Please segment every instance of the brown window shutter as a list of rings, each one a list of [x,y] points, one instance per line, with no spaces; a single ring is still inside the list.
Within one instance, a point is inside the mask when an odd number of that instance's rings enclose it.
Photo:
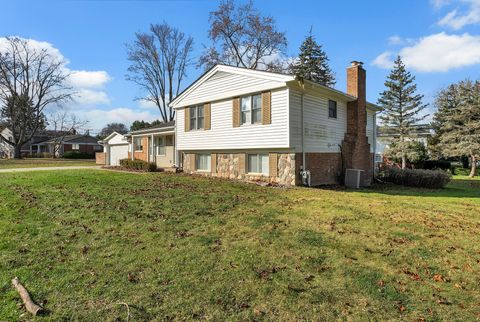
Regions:
[[[217,154],[212,153],[211,156],[211,173],[217,173]]]
[[[246,172],[246,154],[244,153],[239,153],[238,155],[239,163],[238,161],[239,170],[239,174],[245,174]]]
[[[278,175],[278,154],[276,153],[269,153],[269,176],[272,177],[277,177]]]
[[[190,109],[191,108],[188,107],[184,108],[185,120],[185,132],[188,132],[190,129]]]
[[[233,127],[239,127],[240,125],[240,98],[238,97],[234,98],[233,99],[233,106],[232,111]]]
[[[262,93],[262,124],[271,124],[271,91],[267,91]]]
[[[210,130],[211,128],[211,103],[205,103],[204,106],[204,129],[206,130]]]
[[[195,171],[197,170],[196,167],[196,154],[190,154],[190,169],[191,171]]]

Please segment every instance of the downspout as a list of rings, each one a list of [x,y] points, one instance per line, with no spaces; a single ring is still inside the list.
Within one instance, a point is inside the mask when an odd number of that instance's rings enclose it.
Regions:
[[[135,138],[132,134],[131,149],[131,159],[133,162],[134,158],[134,152],[135,148],[134,146],[135,142],[134,140]]]
[[[311,180],[310,173],[306,168],[306,163],[305,142],[304,134],[305,130],[304,109],[304,100],[305,84],[303,79],[299,79],[299,83],[301,90],[301,133],[302,131],[301,137],[302,159],[302,169],[301,173],[302,179],[303,184],[307,186],[311,186]]]
[[[373,143],[373,155],[374,153],[373,160],[373,180],[375,180],[376,176],[375,169],[376,171],[376,154],[377,148],[376,150],[377,138],[377,126],[376,122],[377,114],[378,112],[376,111],[373,116]]]

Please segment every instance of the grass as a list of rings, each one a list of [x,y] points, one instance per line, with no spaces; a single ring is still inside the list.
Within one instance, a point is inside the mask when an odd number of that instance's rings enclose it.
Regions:
[[[80,166],[92,166],[96,165],[94,160],[80,160],[64,159],[42,158],[26,158],[24,159],[0,159],[0,169],[28,168],[41,167],[47,167]]]
[[[480,319],[480,285],[480,181],[457,179],[444,191],[384,186],[359,191],[297,188],[291,189],[271,188],[213,179],[163,173],[135,174],[100,171],[73,171],[1,174],[0,194],[0,321],[16,321],[24,311],[18,296],[10,285],[10,280],[17,275],[31,292],[33,298],[49,310],[48,315],[37,320],[125,321],[129,305],[131,321],[162,320],[370,320],[452,320],[463,321]]]

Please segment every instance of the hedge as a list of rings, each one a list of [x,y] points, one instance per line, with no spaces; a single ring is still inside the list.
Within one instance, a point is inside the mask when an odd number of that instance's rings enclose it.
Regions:
[[[382,170],[379,176],[381,180],[392,183],[407,186],[427,188],[431,188],[435,189],[444,188],[449,182],[451,178],[451,174],[445,171],[441,170],[408,169],[402,169],[391,167],[387,167]]]
[[[420,162],[415,165],[417,169],[436,170],[434,169],[448,170],[452,172],[453,175],[454,169],[453,167],[452,169],[452,165],[450,161],[442,160],[426,160],[421,162]]]
[[[62,157],[66,159],[95,159],[95,154],[93,153],[82,152],[76,151],[67,151],[63,153]]]
[[[147,162],[142,160],[134,159],[136,160],[126,159],[121,159],[120,161],[120,165],[125,168],[131,170],[135,170],[148,172],[152,172],[156,171],[157,167],[155,163],[151,162]]]

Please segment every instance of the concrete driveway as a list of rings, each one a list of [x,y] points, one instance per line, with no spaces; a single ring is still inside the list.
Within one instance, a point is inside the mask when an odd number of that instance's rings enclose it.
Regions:
[[[0,173],[6,173],[23,172],[36,171],[55,170],[68,170],[89,169],[101,169],[101,166],[60,166],[56,167],[52,166],[53,167],[42,167],[22,168],[2,169],[0,169]]]

